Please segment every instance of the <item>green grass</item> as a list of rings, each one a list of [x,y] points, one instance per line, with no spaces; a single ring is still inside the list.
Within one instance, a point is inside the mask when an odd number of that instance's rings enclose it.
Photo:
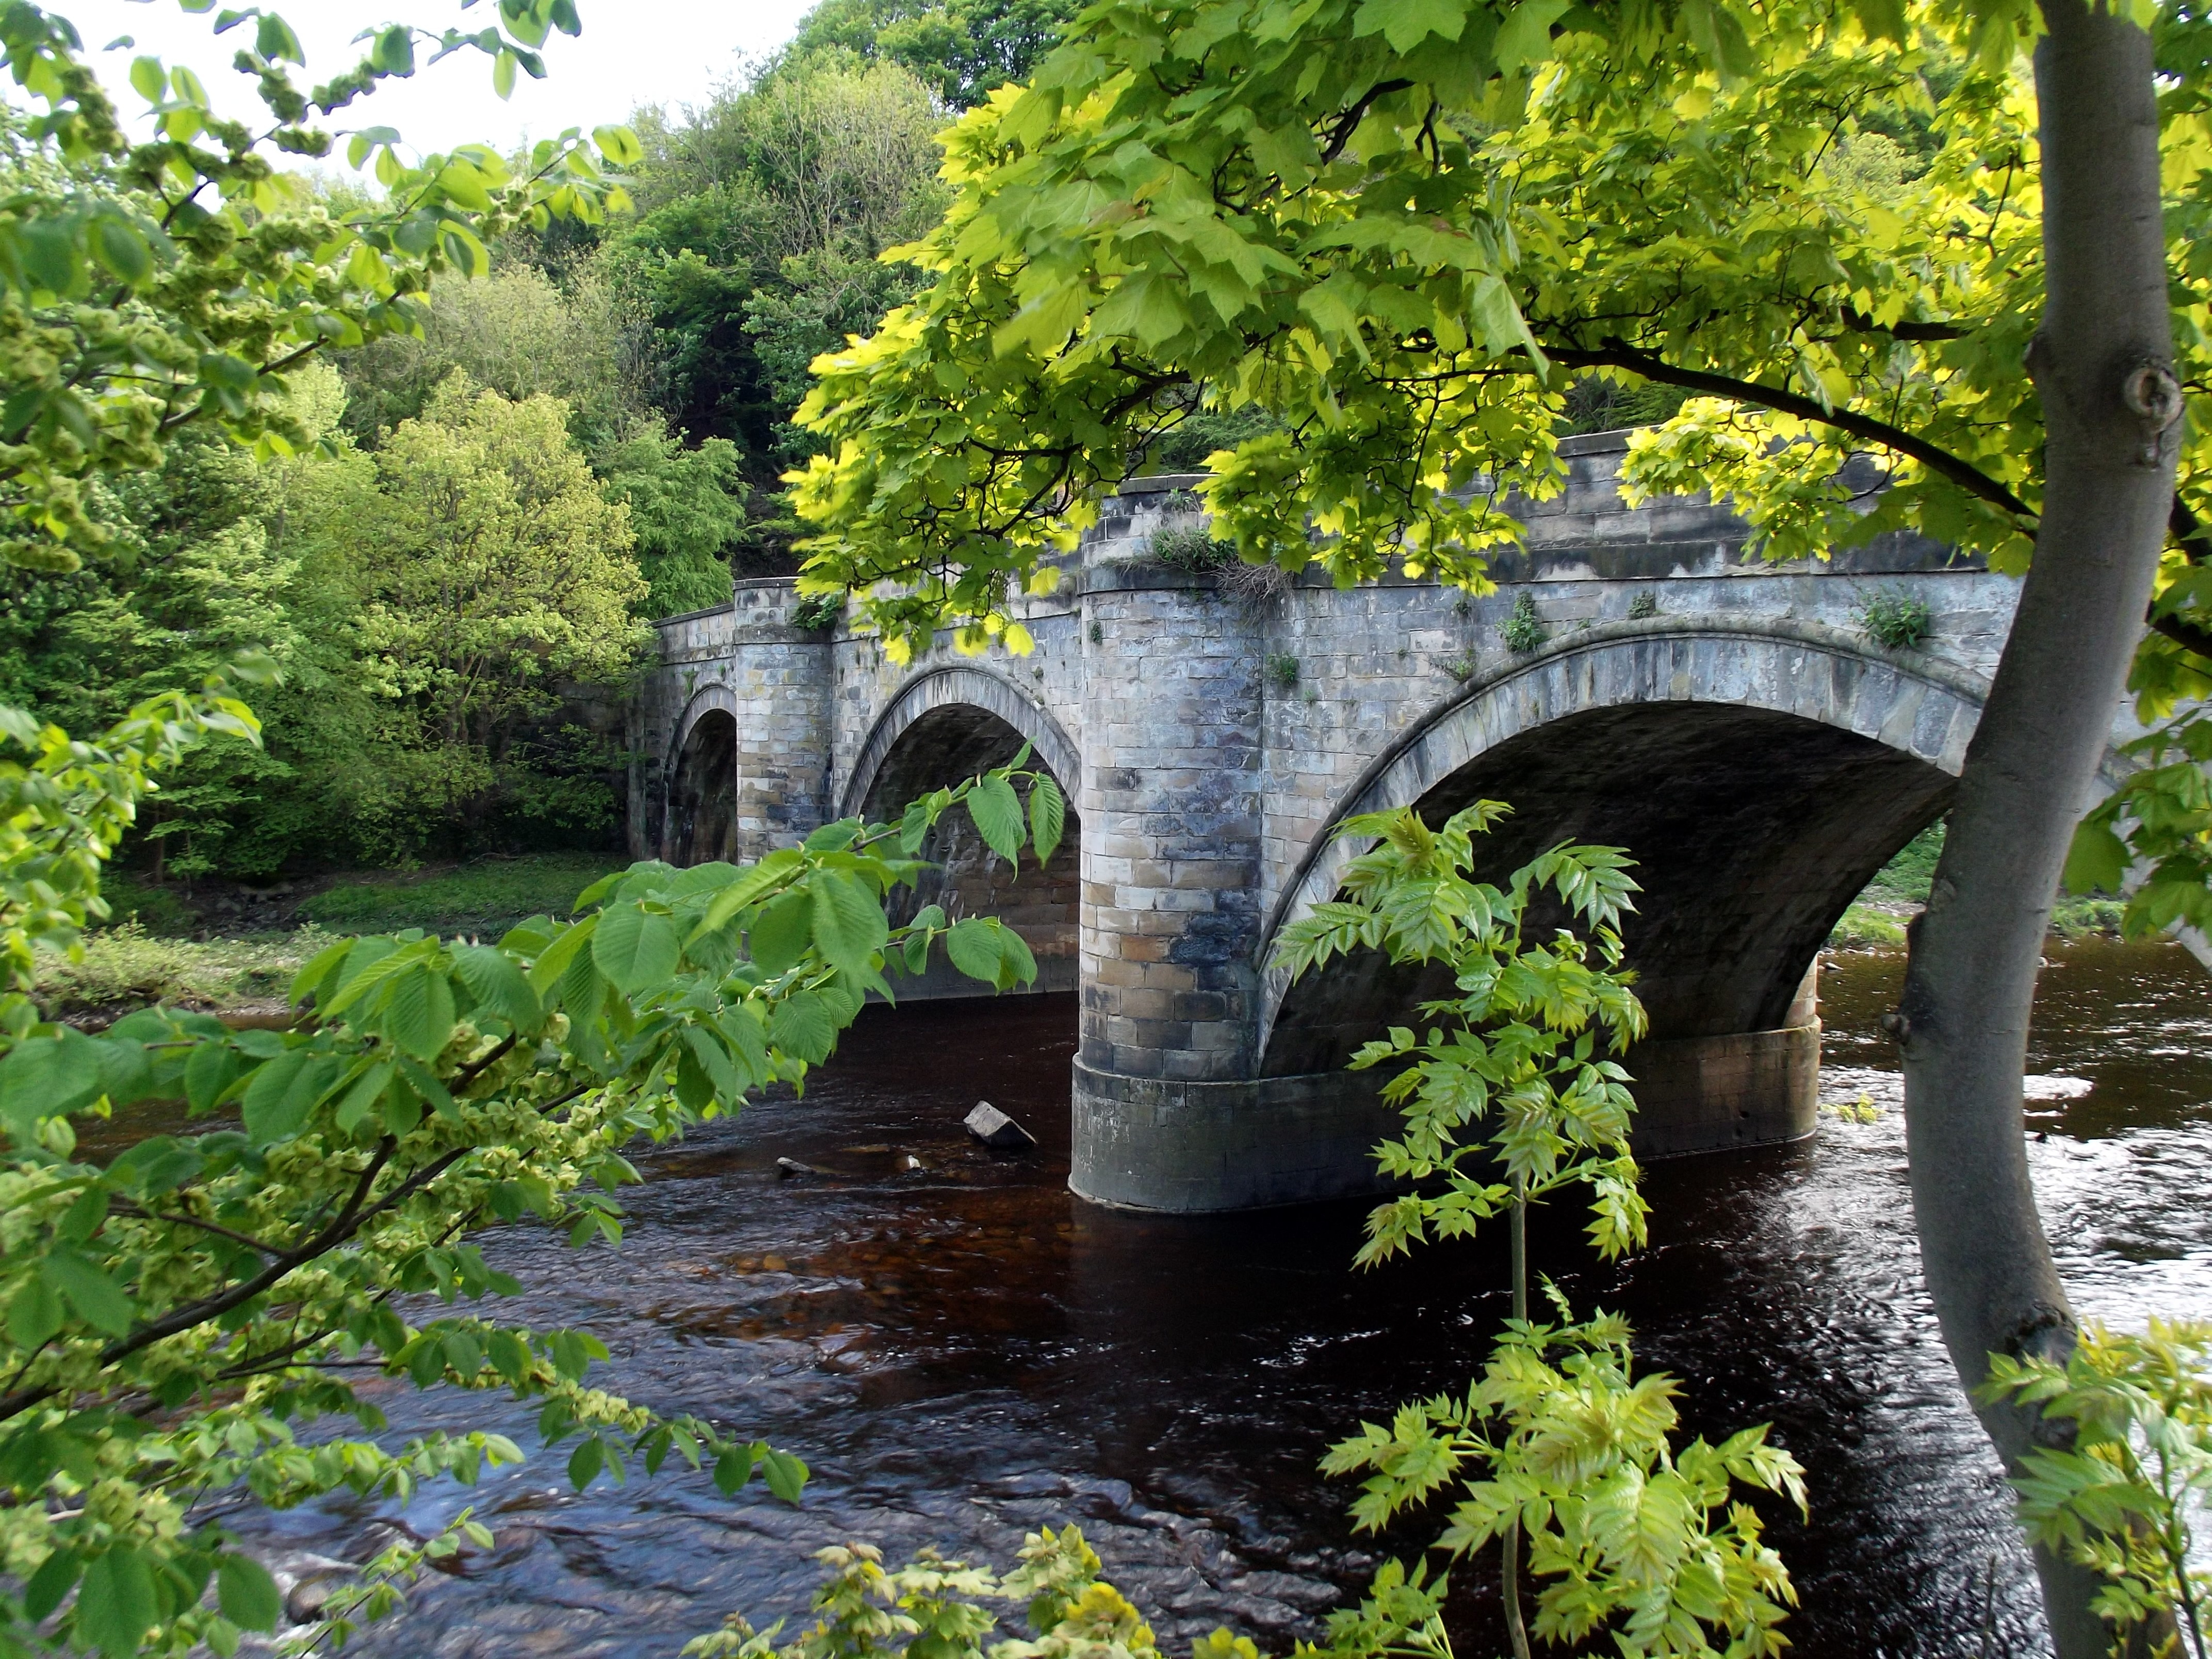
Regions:
[[[471,933],[491,939],[532,914],[566,915],[577,894],[618,864],[603,854],[555,854],[476,863],[427,875],[381,877],[347,882],[307,899],[299,908],[300,915],[335,933],[383,933],[416,927],[445,934]]]
[[[1944,825],[1940,823],[1921,832],[1881,869],[1831,933],[1830,945],[1840,949],[1878,947],[1904,943],[1904,922],[1927,901],[1944,842]],[[2102,896],[2080,896],[2061,893],[2051,919],[2051,931],[2068,940],[2097,933],[2117,934],[2124,905],[2121,900]]]
[[[221,1009],[282,997],[294,973],[331,935],[311,925],[289,934],[198,941],[155,936],[134,920],[87,935],[80,960],[40,951],[35,996],[48,1018],[91,1013],[117,1013],[157,1001],[203,1009]]]

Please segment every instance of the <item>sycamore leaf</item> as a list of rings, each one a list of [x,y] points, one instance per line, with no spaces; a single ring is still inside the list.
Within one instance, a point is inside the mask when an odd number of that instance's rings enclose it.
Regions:
[[[1356,13],[1355,38],[1382,33],[1394,51],[1407,53],[1432,33],[1449,40],[1459,40],[1468,21],[1465,0],[1364,0]],[[1557,0],[1561,10],[1566,0]]]

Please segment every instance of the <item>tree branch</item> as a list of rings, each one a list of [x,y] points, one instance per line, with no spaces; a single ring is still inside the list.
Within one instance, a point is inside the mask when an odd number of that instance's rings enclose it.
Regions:
[[[1888,422],[1846,410],[1826,407],[1808,396],[1761,383],[1676,366],[1615,337],[1608,338],[1601,350],[1544,347],[1545,354],[1569,368],[1620,368],[1650,380],[1708,395],[1762,406],[1834,428],[1913,459],[1977,497],[2023,519],[2035,520],[2035,512],[2001,482],[1958,455]]]

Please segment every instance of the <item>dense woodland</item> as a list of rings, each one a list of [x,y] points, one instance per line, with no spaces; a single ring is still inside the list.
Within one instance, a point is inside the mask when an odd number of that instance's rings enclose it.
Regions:
[[[107,555],[62,578],[0,569],[0,698],[76,731],[99,728],[156,690],[194,683],[242,650],[266,651],[283,677],[256,697],[266,746],[218,738],[196,751],[149,809],[125,859],[146,875],[186,882],[550,846],[617,844],[623,756],[617,694],[647,642],[646,619],[720,603],[732,577],[795,568],[781,476],[810,452],[792,421],[811,359],[912,293],[917,273],[878,255],[925,232],[943,210],[936,134],[951,118],[1031,64],[1073,8],[1066,0],[825,0],[785,51],[736,77],[703,107],[639,111],[632,213],[495,243],[489,276],[436,285],[420,337],[391,336],[294,375],[295,411],[318,446],[266,464],[216,432],[186,428],[160,471],[93,491],[92,514],[116,532]],[[323,187],[337,207],[358,189],[335,171]],[[40,166],[12,141],[3,166]]]

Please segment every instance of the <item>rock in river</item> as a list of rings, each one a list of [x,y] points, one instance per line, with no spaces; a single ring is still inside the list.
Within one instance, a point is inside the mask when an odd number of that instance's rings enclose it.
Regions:
[[[964,1125],[971,1135],[994,1151],[1018,1151],[1033,1149],[1036,1140],[1025,1128],[987,1101],[979,1101],[964,1120]]]

